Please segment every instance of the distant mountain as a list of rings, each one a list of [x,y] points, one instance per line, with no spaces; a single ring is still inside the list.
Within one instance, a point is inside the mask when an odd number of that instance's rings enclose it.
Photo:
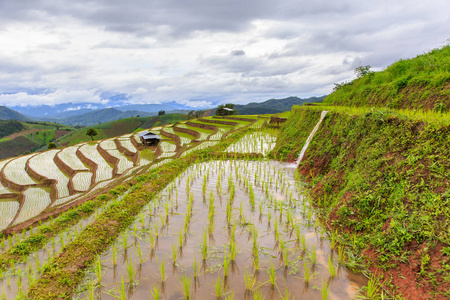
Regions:
[[[180,104],[174,102],[174,101],[162,104],[132,104],[121,101],[111,102],[105,103],[106,104],[98,103],[64,103],[51,106],[47,105],[33,106],[12,106],[10,108],[15,110],[24,115],[28,116],[33,119],[48,120],[58,118],[64,118],[72,116],[84,114],[86,113],[109,108],[113,108],[122,111],[138,111],[152,113],[156,113],[161,110],[168,112],[169,111],[192,110],[194,108]]]
[[[151,113],[139,111],[132,110],[128,111],[123,111],[113,108],[106,108],[85,113],[80,115],[76,115],[63,118],[44,118],[47,120],[64,124],[86,126],[113,121],[126,118],[139,116],[144,117],[153,116],[158,113]]]
[[[259,103],[254,102],[244,105],[235,105],[235,109],[237,110],[239,115],[267,114],[273,114],[280,113],[286,111],[291,110],[293,105],[302,105],[303,103],[307,103],[322,102],[326,96],[322,96],[320,97],[312,97],[303,99],[296,97],[291,97],[280,99],[272,99]]]
[[[0,106],[0,120],[7,120],[11,119],[23,121],[30,121],[30,119],[19,113],[18,112],[4,106]]]

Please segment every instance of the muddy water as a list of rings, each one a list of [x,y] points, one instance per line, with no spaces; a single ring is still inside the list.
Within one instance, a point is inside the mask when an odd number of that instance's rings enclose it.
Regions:
[[[190,168],[166,188],[155,201],[151,202],[130,227],[107,253],[99,258],[99,262],[86,279],[75,299],[115,299],[119,298],[134,299],[152,299],[151,290],[160,289],[162,299],[183,299],[182,275],[192,279],[189,293],[192,299],[217,299],[215,285],[221,281],[227,297],[237,299],[252,299],[260,292],[264,299],[279,299],[289,291],[289,299],[322,299],[321,290],[327,288],[329,292],[328,299],[352,299],[360,288],[368,282],[362,276],[338,264],[338,251],[331,249],[327,235],[316,220],[315,213],[301,193],[301,188],[294,178],[294,169],[277,162],[217,161],[195,165]],[[164,283],[161,279],[159,264],[165,264]],[[246,288],[245,277],[252,277],[255,283]],[[231,245],[235,240],[238,250],[234,260]],[[197,261],[198,277],[194,276],[193,261]],[[201,257],[206,239],[207,259]],[[227,219],[227,203],[231,204],[232,212]],[[311,275],[309,282],[305,281],[305,268]],[[271,269],[275,275],[274,285],[270,281]],[[334,276],[330,274],[330,264],[337,271]],[[227,269],[224,264],[225,255],[230,263]]]

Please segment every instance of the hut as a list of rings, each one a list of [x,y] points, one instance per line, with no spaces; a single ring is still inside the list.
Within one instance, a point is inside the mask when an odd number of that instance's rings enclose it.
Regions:
[[[146,146],[150,146],[158,144],[158,143],[160,139],[159,135],[156,134],[149,131],[144,131],[138,134],[142,143]]]

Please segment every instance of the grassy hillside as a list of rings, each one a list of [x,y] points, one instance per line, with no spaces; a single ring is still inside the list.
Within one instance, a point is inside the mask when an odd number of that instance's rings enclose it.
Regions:
[[[280,113],[291,110],[293,105],[302,105],[303,103],[322,102],[325,96],[320,97],[311,97],[306,99],[302,99],[297,97],[291,97],[280,99],[272,99],[259,103],[251,103],[244,105],[236,105],[235,108],[238,112],[239,115],[246,115],[269,114],[275,114]]]
[[[182,114],[165,114],[167,115],[148,117],[139,117],[127,118],[115,121],[108,122],[96,125],[80,128],[58,139],[57,142],[62,145],[74,145],[81,142],[89,141],[90,137],[86,136],[86,131],[90,128],[95,128],[99,135],[95,136],[95,140],[109,138],[133,132],[137,130],[146,129],[163,124],[175,123],[181,120],[186,120],[186,115]]]
[[[65,124],[86,126],[90,126],[100,123],[98,122],[104,123],[131,117],[139,115],[143,117],[154,116],[156,113],[150,113],[138,111],[123,111],[113,108],[109,108],[105,109],[97,110],[79,115],[75,115],[63,118],[56,118],[52,120]]]
[[[69,132],[74,129],[73,127],[50,122],[21,122],[18,124],[14,122],[18,121],[5,121],[6,124],[13,122],[14,126],[9,130],[5,130],[9,128],[4,126],[5,133],[0,140],[0,159],[6,158],[36,151],[47,149],[48,144],[56,138]]]
[[[336,90],[325,99],[324,103],[336,105],[355,106],[371,106],[391,108],[397,108],[443,111],[450,109],[450,45],[439,49],[436,49],[412,59],[398,61],[380,72],[371,72],[351,82],[336,85]]]
[[[11,119],[25,121],[29,121],[30,119],[19,113],[4,106],[0,106],[0,120],[9,120]]]
[[[312,107],[296,107],[289,121],[282,128],[273,156],[285,159],[295,157],[312,129],[316,125],[321,109],[331,109],[311,143],[298,170],[310,184],[310,195],[315,205],[323,209],[324,217],[329,227],[340,233],[342,243],[352,246],[355,251],[364,255],[369,268],[385,282],[385,287],[407,299],[444,299],[450,296],[450,215],[448,181],[450,166],[450,144],[448,124],[443,125],[425,120],[411,120],[396,112],[374,111],[367,114],[365,110],[349,113],[328,108]],[[298,143],[285,143],[294,138]]]

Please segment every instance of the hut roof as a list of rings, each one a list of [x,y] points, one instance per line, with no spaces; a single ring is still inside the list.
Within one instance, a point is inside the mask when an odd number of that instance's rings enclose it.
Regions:
[[[149,133],[141,137],[145,140],[154,139],[160,139],[159,135],[151,133]]]

